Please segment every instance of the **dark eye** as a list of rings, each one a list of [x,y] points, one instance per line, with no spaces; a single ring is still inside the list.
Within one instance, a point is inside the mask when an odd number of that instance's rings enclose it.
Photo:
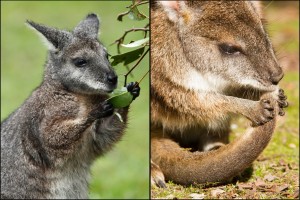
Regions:
[[[87,63],[87,61],[85,59],[81,58],[76,58],[72,60],[74,61],[73,62],[76,67],[82,67],[86,65]]]
[[[222,43],[218,45],[221,52],[226,54],[228,55],[232,55],[242,53],[242,49],[240,47],[230,44],[226,43]]]

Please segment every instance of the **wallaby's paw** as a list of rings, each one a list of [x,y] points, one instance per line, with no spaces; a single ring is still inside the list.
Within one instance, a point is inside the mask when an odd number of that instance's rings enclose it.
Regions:
[[[151,185],[160,187],[161,188],[166,188],[166,185],[164,176],[159,166],[154,163],[151,160]]]
[[[129,92],[133,95],[133,100],[137,97],[139,96],[140,92],[140,88],[137,82],[130,82],[126,87]]]
[[[259,107],[258,111],[255,112],[253,117],[252,118],[252,125],[253,127],[258,126],[260,126],[268,122],[274,118],[275,114],[274,108],[272,104],[271,106],[271,101],[268,99],[261,99],[259,103]]]
[[[279,109],[278,113],[280,116],[284,116],[285,114],[284,110],[282,109],[288,107],[287,97],[284,93],[284,90],[280,89],[279,88],[279,92],[278,97],[279,97],[277,101],[278,103]]]
[[[94,109],[90,114],[91,116],[96,119],[103,118],[110,116],[114,113],[114,108],[112,104],[107,101],[102,102],[96,109]]]

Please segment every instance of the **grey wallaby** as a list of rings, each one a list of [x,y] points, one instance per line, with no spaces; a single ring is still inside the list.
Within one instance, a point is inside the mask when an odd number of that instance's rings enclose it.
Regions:
[[[165,179],[184,185],[196,183],[217,182],[224,182],[237,175],[250,165],[259,155],[267,145],[273,133],[277,116],[284,114],[283,108],[288,105],[283,91],[277,85],[284,75],[278,63],[270,41],[263,25],[262,14],[260,2],[254,1],[201,1],[164,1],[152,2],[151,9],[151,156],[151,183],[165,188]],[[252,126],[238,139],[229,143],[230,122],[231,114],[238,114],[247,118],[252,122]]]
[[[28,25],[42,35],[49,47],[49,53],[45,68],[43,82],[32,93],[30,97],[15,111],[1,123],[1,198],[26,198],[30,199],[45,198],[65,198],[69,199],[80,198],[88,198],[88,187],[90,166],[95,159],[111,149],[116,142],[120,140],[126,127],[128,107],[117,109],[125,122],[121,122],[117,116],[113,114],[116,109],[107,101],[108,93],[112,92],[117,86],[117,76],[110,64],[108,58],[108,54],[105,48],[98,40],[99,20],[96,14],[88,14],[86,18],[79,23],[72,32],[49,27],[27,20]],[[135,99],[139,94],[140,88],[131,83],[126,86]]]

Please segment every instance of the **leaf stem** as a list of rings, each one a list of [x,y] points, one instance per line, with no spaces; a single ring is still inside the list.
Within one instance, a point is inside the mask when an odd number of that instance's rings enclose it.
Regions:
[[[124,41],[127,34],[131,32],[140,31],[146,32],[145,33],[144,38],[146,38],[147,34],[147,33],[149,30],[149,24],[148,24],[143,28],[133,28],[125,31],[123,35],[113,43],[111,45],[115,44],[116,42],[117,44],[118,55],[119,53],[120,55],[120,46],[123,42]]]
[[[134,66],[124,75],[125,77],[124,87],[126,87],[127,83],[127,77],[138,65],[145,56],[149,51],[149,48],[148,48],[145,53],[141,56]]]
[[[138,82],[136,82],[134,86],[133,87],[133,88],[141,83],[141,82],[146,76],[150,71],[149,69]]]

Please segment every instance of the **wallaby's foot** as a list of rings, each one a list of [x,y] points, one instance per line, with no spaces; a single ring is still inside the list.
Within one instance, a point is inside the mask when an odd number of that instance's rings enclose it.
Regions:
[[[252,125],[250,126],[257,127],[255,126],[260,126],[268,122],[274,118],[275,114],[274,108],[272,104],[271,106],[271,101],[268,99],[261,99],[259,102],[259,108],[258,110],[253,112],[253,116],[251,116]]]
[[[151,161],[151,185],[155,185],[161,188],[166,188],[165,178],[164,177],[163,173],[158,165]]]
[[[114,112],[114,108],[112,104],[107,101],[105,101],[100,104],[99,105],[98,107],[93,110],[92,111],[90,114],[91,117],[95,119],[105,118],[106,117],[111,116]]]
[[[277,100],[279,108],[278,114],[281,116],[284,116],[285,114],[284,110],[282,109],[288,107],[287,97],[284,93],[284,90],[280,89],[279,88],[279,93],[278,95],[279,99]]]
[[[140,88],[137,82],[130,82],[126,87],[129,92],[133,95],[133,100],[137,97],[139,96],[140,92]]]

